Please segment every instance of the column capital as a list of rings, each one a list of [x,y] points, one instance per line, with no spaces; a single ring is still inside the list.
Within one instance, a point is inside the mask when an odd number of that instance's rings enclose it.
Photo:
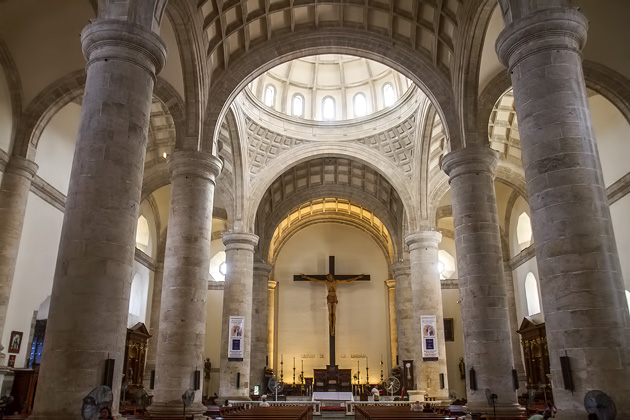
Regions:
[[[412,232],[405,236],[405,242],[409,248],[410,251],[420,248],[437,248],[442,239],[442,235],[440,232],[433,230],[419,230],[421,231]]]
[[[38,169],[38,165],[34,162],[30,160],[20,156],[12,155],[6,165],[5,169],[5,173],[10,173],[21,176],[31,181],[32,181]]]
[[[384,281],[388,289],[395,289],[395,279],[389,279]]]
[[[410,263],[408,260],[402,260],[392,264],[392,270],[394,274],[394,277],[397,278],[400,276],[405,276],[405,275],[409,276],[411,272]]]
[[[165,42],[155,33],[143,26],[125,21],[114,19],[98,19],[84,28],[81,34],[82,51],[88,61],[87,67],[98,61],[106,61],[110,59],[131,63],[147,71],[155,81],[157,75],[165,65],[167,52]]]
[[[498,163],[498,152],[488,147],[467,147],[465,148],[456,150],[445,155],[442,160],[442,169],[449,177],[450,182],[458,176],[473,173],[488,172],[494,177],[494,171]]]
[[[268,280],[267,285],[268,283],[268,290],[275,290],[277,286],[277,281],[272,280]]]
[[[268,277],[271,272],[273,268],[273,266],[267,262],[261,261],[256,261],[253,266],[254,274],[254,276],[263,276]]]
[[[501,32],[496,43],[496,49],[499,59],[511,72],[512,68],[528,57],[539,52],[549,50],[569,50],[579,54],[587,40],[588,22],[585,16],[577,10],[572,8],[548,8],[531,14],[524,18],[514,21]]]
[[[242,249],[245,250],[249,250],[253,253],[255,247],[258,243],[259,237],[255,234],[239,232],[227,232],[222,235],[222,239],[227,251]]]
[[[219,158],[207,152],[193,151],[176,151],[167,157],[167,163],[172,179],[181,176],[202,178],[207,179],[214,184],[217,176],[220,174],[223,163]]]

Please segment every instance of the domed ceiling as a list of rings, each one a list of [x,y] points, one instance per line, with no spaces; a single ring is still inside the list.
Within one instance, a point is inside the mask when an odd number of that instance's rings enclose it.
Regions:
[[[401,74],[387,66],[371,60],[348,55],[328,54],[296,59],[280,65],[266,72],[253,81],[247,88],[265,106],[295,118],[319,121],[336,121],[363,118],[396,104],[411,88],[412,82]]]

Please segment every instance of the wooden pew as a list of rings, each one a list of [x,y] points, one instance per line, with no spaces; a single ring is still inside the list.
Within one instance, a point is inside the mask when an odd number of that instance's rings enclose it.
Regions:
[[[231,412],[222,414],[224,418],[232,420],[248,420],[267,419],[290,420],[313,420],[313,406],[307,406],[303,407],[295,406],[273,406],[271,407],[256,407],[248,409],[239,410],[235,410]]]
[[[456,417],[453,417],[436,413],[428,413],[415,411],[411,411],[409,407],[386,407],[372,406],[368,407],[364,406],[358,406],[355,410],[355,420],[398,420],[407,419],[430,420],[456,420]]]

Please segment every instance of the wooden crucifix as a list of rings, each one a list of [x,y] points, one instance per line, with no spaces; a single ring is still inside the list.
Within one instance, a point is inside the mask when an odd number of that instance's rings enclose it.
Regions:
[[[338,303],[337,294],[337,288],[339,283],[347,283],[360,280],[369,281],[370,275],[360,274],[362,275],[335,275],[335,256],[329,256],[329,273],[322,275],[294,275],[294,281],[309,281],[325,283],[327,288],[327,302],[329,314],[329,331],[330,353],[330,365],[335,366],[335,334],[336,312],[336,304]]]

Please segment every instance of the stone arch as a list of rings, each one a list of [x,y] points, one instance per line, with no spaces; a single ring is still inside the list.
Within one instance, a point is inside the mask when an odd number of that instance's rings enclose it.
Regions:
[[[19,73],[15,63],[4,41],[0,40],[0,65],[3,69],[7,84],[8,84],[12,111],[12,121],[11,144],[14,144],[17,129],[20,119],[22,111],[22,88]],[[11,149],[6,151],[11,154]]]
[[[316,187],[311,187],[295,195],[281,203],[279,207],[274,207],[272,216],[262,220],[260,209],[257,213],[258,217],[257,222],[259,241],[259,250],[263,258],[267,257],[273,233],[281,221],[287,217],[290,211],[306,202],[331,197],[348,200],[365,208],[378,217],[388,230],[393,245],[393,255],[386,255],[386,259],[392,263],[392,258],[402,257],[403,241],[402,220],[398,220],[385,206],[372,196],[357,189],[349,190],[340,186],[328,185],[324,185]]]
[[[619,110],[626,120],[630,123],[630,80],[613,70],[601,64],[586,60],[582,62],[586,87],[600,94],[609,101]],[[479,97],[479,116],[478,121],[482,135],[487,145],[488,139],[488,123],[493,108],[495,104],[512,86],[510,77],[506,70],[499,73],[489,82],[487,86],[481,93]]]
[[[375,154],[360,145],[350,144],[337,145],[326,142],[320,144],[295,147],[283,155],[283,166],[270,165],[259,174],[257,183],[253,185],[250,194],[250,203],[244,214],[243,220],[245,224],[244,229],[253,230],[257,210],[265,193],[271,185],[286,169],[315,158],[334,157],[353,160],[370,167],[383,176],[394,188],[401,200],[410,230],[416,229],[417,221],[416,207],[413,195],[409,188],[408,179],[399,173],[396,166],[384,157]]]
[[[280,242],[269,262],[273,266],[275,266],[277,258],[285,244],[296,234],[307,227],[317,224],[326,223],[340,224],[353,227],[367,233],[372,238],[382,251],[389,267],[396,259],[396,250],[393,254],[387,249],[387,245],[383,239],[378,237],[367,227],[365,222],[357,219],[343,218],[336,215],[325,214],[320,216],[315,216],[297,224],[294,228],[290,228]],[[265,250],[269,250],[269,244],[266,244]],[[262,255],[265,256],[268,254],[263,251]]]
[[[380,62],[393,68],[421,86],[436,107],[444,123],[453,149],[462,147],[462,140],[458,129],[459,121],[456,108],[453,104],[453,92],[447,76],[435,67],[429,58],[401,44],[393,43],[383,36],[361,30],[346,28],[335,28],[320,32],[316,31],[290,34],[272,39],[258,45],[252,53],[246,53],[234,60],[230,67],[231,71],[221,73],[219,77],[213,81],[211,88],[213,100],[209,102],[205,116],[203,144],[179,144],[179,148],[211,150],[215,153],[216,142],[219,126],[230,104],[242,89],[259,75],[275,66],[292,59],[318,54],[333,53],[354,55]]]
[[[38,94],[31,102],[23,113],[16,133],[14,147],[14,154],[34,160],[40,137],[45,128],[55,114],[69,103],[73,101],[80,101],[84,91],[86,79],[86,70],[79,70],[71,73],[51,84]],[[185,121],[185,116],[182,111],[184,102],[175,89],[165,80],[158,78],[154,91],[154,95],[167,106],[173,118],[176,128],[176,133],[179,132]]]

